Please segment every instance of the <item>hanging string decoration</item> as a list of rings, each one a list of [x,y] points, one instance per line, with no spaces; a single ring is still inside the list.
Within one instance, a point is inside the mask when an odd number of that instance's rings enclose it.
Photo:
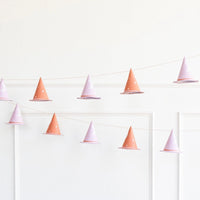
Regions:
[[[55,113],[54,113],[51,121],[46,132],[46,134],[53,135],[61,135],[61,134],[57,118]]]
[[[94,126],[92,121],[91,121],[85,137],[83,141],[83,142],[80,143],[86,143],[95,144],[99,143],[95,132]]]
[[[163,150],[160,151],[162,152],[177,153],[181,153],[180,152],[175,136],[173,130],[171,130],[171,132],[165,146]]]
[[[10,101],[10,98],[8,96],[7,90],[5,85],[3,79],[1,79],[0,84],[0,101]]]
[[[78,99],[100,99],[100,97],[97,97],[96,94],[94,87],[91,80],[90,75],[88,75],[87,79],[84,86],[81,96],[82,97],[78,97]]]
[[[127,136],[122,146],[121,148],[120,146],[120,149],[133,150],[140,150],[137,146],[135,138],[133,132],[132,126],[130,126]]]
[[[128,80],[127,80],[125,88],[123,93],[120,94],[139,94],[143,93],[140,89],[136,79],[133,73],[132,68],[131,68],[129,72]]]
[[[177,83],[186,83],[197,82],[199,81],[195,79],[192,74],[190,69],[187,64],[186,61],[185,57],[184,56],[181,67],[177,81],[174,82]]]
[[[18,105],[17,103],[13,112],[9,122],[8,123],[8,124],[19,125],[23,125],[24,124],[21,113],[20,109]]]
[[[31,101],[51,101],[48,96],[43,82],[42,78],[40,78],[33,98]]]
[[[139,94],[144,93],[140,89],[132,69],[130,69],[128,77],[124,91],[120,94]],[[182,63],[180,71],[176,83],[185,83],[198,82],[198,80],[194,78],[188,66],[184,56]],[[102,99],[97,96],[93,85],[91,79],[90,75],[88,75],[81,96],[77,99]],[[48,96],[42,79],[40,77],[33,99],[29,101],[51,101]],[[140,149],[137,146],[132,127],[130,127],[126,138],[121,148],[119,149],[138,150]],[[177,144],[175,136],[172,130],[164,148],[161,152],[179,153],[181,152]],[[85,137],[82,143],[87,143],[94,144],[99,143],[96,135],[93,123],[91,121]],[[45,134],[54,135],[61,135],[57,118],[55,113],[54,113],[50,123],[47,130]],[[20,109],[17,103],[8,124],[19,125],[24,124]],[[11,101],[8,95],[3,79],[1,79],[0,84],[0,101]],[[136,68],[136,70],[148,69],[152,67],[163,65],[179,61],[178,60],[174,60],[165,63],[154,65],[148,67]],[[69,77],[59,78],[47,79],[50,80],[64,79],[77,78],[82,78],[83,76],[75,77]],[[93,75],[96,76],[101,76],[117,74],[121,74],[122,72],[117,72],[113,73]],[[124,128],[126,127],[121,127],[117,125],[110,125],[116,127]],[[82,121],[84,120],[72,119],[78,121]],[[195,57],[200,56],[200,55],[196,55]],[[15,78],[10,80],[16,80]],[[124,73],[128,71],[123,71]],[[71,119],[70,117],[66,119]],[[108,125],[102,124],[108,126]],[[159,131],[161,130],[156,130]]]

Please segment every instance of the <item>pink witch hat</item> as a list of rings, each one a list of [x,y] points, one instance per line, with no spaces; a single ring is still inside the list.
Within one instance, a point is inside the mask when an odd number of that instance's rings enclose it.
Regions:
[[[195,80],[186,62],[185,56],[183,59],[181,68],[179,74],[177,81],[174,82],[177,83],[187,83],[194,82],[198,82],[198,80]]]
[[[163,150],[160,151],[165,152],[176,153],[180,153],[180,151],[176,140],[175,136],[173,132],[173,130],[171,130],[171,132],[166,144]]]
[[[87,79],[84,86],[81,97],[78,97],[78,99],[100,99],[100,97],[98,97],[97,98],[96,93],[94,89],[93,85],[91,81],[90,75],[88,75]]]
[[[1,79],[0,84],[0,100],[3,101],[8,101],[11,99],[9,99],[5,84],[4,83],[3,79]]]
[[[96,136],[94,127],[93,122],[91,122],[88,129],[87,133],[83,141],[83,142],[80,143],[94,143],[92,144],[98,143],[98,141],[97,136]]]
[[[16,106],[11,117],[9,122],[7,123],[17,125],[22,125],[23,124],[23,120],[21,114],[20,108],[19,107],[17,103]]]

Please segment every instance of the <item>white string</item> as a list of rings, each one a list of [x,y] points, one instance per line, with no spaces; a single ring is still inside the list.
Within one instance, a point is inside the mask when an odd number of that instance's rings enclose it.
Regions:
[[[180,59],[175,59],[160,63],[151,65],[143,66],[134,68],[134,71],[150,69],[156,67],[163,66],[169,64],[178,62],[182,60],[182,59],[178,58]],[[87,76],[83,75],[85,76],[81,75],[83,76],[77,76],[65,77],[49,78],[44,78],[44,80],[60,80],[75,79],[84,78]],[[125,73],[129,72],[126,69],[125,71],[121,71],[108,73],[96,74],[90,75],[93,77],[98,77],[114,75]],[[38,80],[35,78],[8,78],[5,80],[17,81],[21,80],[25,81],[29,81]],[[200,56],[200,54],[198,54],[191,56],[187,57],[187,59],[192,59]]]
[[[141,128],[133,127],[134,130],[143,131],[147,131],[164,132],[169,132],[172,130],[170,129],[154,129],[156,128],[151,129],[145,128]],[[121,126],[113,124],[109,124],[103,123],[95,122],[95,125],[107,127],[111,127],[123,129],[127,129],[130,127],[126,126]],[[90,123],[90,121],[81,119],[68,117],[64,116],[63,117],[62,115],[58,117],[63,119],[75,121],[88,124]],[[35,111],[45,114],[53,114],[53,113],[40,110],[41,109],[37,109],[27,106],[26,106],[22,104],[20,104],[20,108],[21,107]],[[181,129],[181,131],[186,132],[197,132],[199,131],[200,133],[200,129]],[[17,103],[9,101],[8,101],[9,103],[14,105],[15,104]]]
[[[134,70],[138,71],[136,70],[141,70],[148,69],[160,66],[163,66],[169,64],[178,62],[182,60],[183,59],[178,58],[180,59],[175,59],[165,62],[164,62],[157,64],[150,65],[142,67],[137,68]],[[198,54],[194,55],[186,58],[188,59],[192,59],[200,56],[200,54]]]

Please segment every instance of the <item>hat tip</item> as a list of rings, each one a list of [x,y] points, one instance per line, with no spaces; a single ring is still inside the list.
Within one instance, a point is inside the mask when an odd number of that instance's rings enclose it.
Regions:
[[[132,126],[130,126],[129,129],[131,132],[133,130]]]

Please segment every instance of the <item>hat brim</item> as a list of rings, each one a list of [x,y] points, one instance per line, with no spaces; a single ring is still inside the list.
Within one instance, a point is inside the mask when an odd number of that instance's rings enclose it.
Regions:
[[[200,82],[197,80],[191,80],[193,79],[189,80],[190,79],[186,80],[179,80],[172,82],[175,83],[180,83],[178,84],[185,83],[191,83]]]
[[[32,99],[28,101],[40,102],[44,102],[53,101],[49,99],[47,99],[49,100],[45,99]]]
[[[123,92],[119,94],[141,94],[145,92],[139,91],[130,91],[128,92]]]
[[[79,143],[93,144],[101,144],[98,142],[85,142],[83,141]]]
[[[24,125],[24,123],[22,122],[8,122],[5,124],[12,125]]]
[[[12,101],[14,100],[4,98],[0,98],[0,101]]]
[[[123,147],[119,147],[119,149],[132,150],[142,150],[138,148],[137,149],[133,148]]]
[[[83,100],[92,99],[101,99],[101,97],[77,97],[77,99],[85,99]]]
[[[160,152],[171,153],[183,153],[180,151],[172,151],[160,150]]]
[[[40,133],[43,135],[56,136],[65,136],[63,134],[59,135],[60,134],[50,133]]]

